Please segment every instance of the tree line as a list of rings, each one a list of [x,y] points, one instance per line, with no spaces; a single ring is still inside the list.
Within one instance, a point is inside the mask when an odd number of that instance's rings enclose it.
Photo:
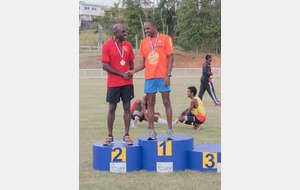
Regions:
[[[120,0],[119,3],[115,3],[113,7],[106,11],[104,16],[99,17],[96,21],[102,26],[103,30],[106,34],[112,35],[112,26],[116,23],[122,23],[126,25],[128,35],[127,40],[134,44],[137,38],[141,39],[147,36],[144,32],[143,24],[146,19],[150,17],[156,21],[156,25],[159,32],[170,35],[173,39],[175,48],[186,51],[221,53],[221,0]]]

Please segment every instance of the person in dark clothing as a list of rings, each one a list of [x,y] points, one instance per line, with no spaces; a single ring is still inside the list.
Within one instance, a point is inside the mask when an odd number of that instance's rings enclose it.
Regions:
[[[215,94],[215,92],[211,77],[210,76],[214,74],[211,71],[211,64],[212,58],[211,54],[207,54],[205,57],[206,60],[204,64],[203,62],[202,69],[202,75],[200,85],[199,95],[198,95],[201,100],[202,100],[203,96],[206,90],[210,96],[213,100],[215,104],[215,106],[220,106],[221,104],[217,98]]]

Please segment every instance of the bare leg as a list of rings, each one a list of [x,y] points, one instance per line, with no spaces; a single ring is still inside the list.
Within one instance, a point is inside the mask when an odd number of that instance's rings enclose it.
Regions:
[[[154,93],[149,93],[151,94],[147,94],[148,98],[147,104],[148,120],[149,129],[154,129],[154,110],[156,99],[155,95],[157,94]]]
[[[129,134],[130,122],[131,118],[130,107],[130,102],[123,102],[124,115],[123,115],[125,127],[125,134]]]
[[[196,130],[200,130],[201,126],[201,124],[194,124],[194,125],[193,129]]]
[[[168,125],[168,129],[172,129],[172,109],[169,92],[163,92],[161,93],[162,95],[163,102],[165,109]]]
[[[112,135],[113,133],[113,125],[115,118],[115,113],[117,106],[117,104],[113,104],[109,103],[109,109],[107,117],[108,131],[108,135]]]

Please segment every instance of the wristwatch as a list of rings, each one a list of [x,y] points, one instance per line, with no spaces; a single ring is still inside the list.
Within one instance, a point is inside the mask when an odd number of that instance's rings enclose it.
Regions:
[[[167,75],[168,77],[172,77],[172,76],[169,72]]]

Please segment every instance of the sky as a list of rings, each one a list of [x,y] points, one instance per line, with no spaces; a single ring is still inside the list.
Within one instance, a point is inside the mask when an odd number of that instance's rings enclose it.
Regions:
[[[109,6],[113,6],[115,4],[113,3],[118,3],[119,0],[80,0],[78,1],[83,1],[87,3],[93,3],[101,5]]]

